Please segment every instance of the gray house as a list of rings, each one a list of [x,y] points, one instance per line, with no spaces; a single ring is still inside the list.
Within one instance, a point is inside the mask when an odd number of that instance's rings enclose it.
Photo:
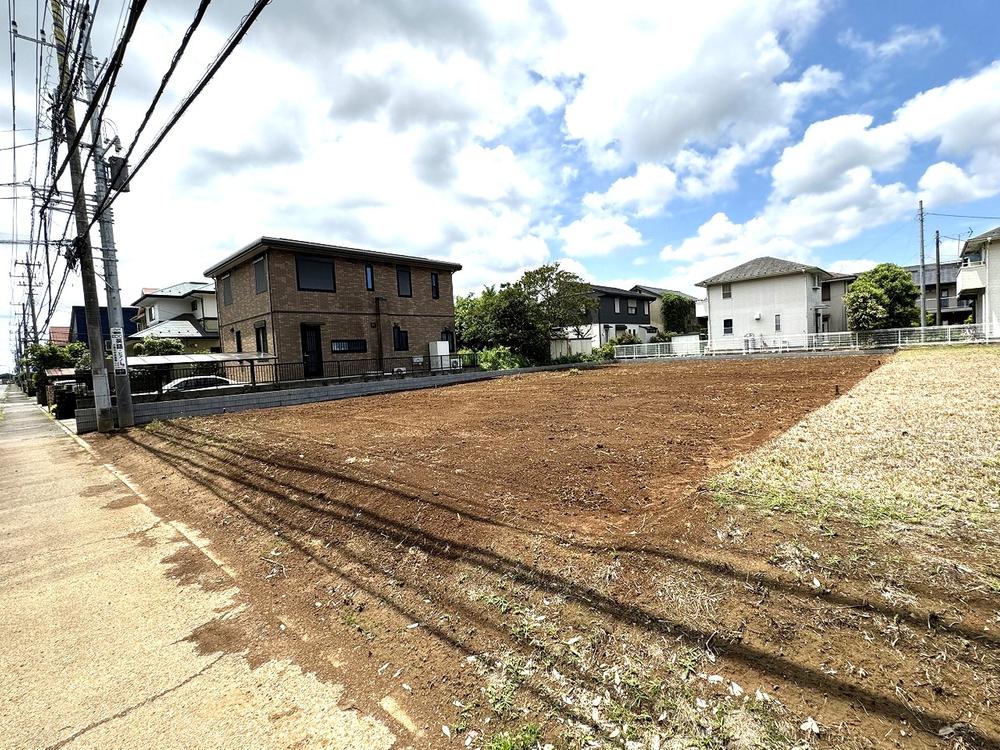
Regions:
[[[973,296],[959,296],[957,285],[962,261],[953,261],[940,263],[941,288],[937,289],[937,268],[933,262],[925,264],[924,273],[924,284],[926,300],[926,309],[929,314],[936,314],[940,304],[941,320],[943,325],[962,324],[973,314],[975,301]],[[905,266],[910,273],[915,285],[920,287],[920,265]]]
[[[641,342],[646,342],[659,331],[651,322],[651,306],[658,298],[654,295],[643,291],[623,289],[591,284],[591,291],[598,301],[598,307],[591,314],[589,323],[579,328],[563,332],[575,341],[590,340],[593,347],[598,347],[628,332],[637,336]]]

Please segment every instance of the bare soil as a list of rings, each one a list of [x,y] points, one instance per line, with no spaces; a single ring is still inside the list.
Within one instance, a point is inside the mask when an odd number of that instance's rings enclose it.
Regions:
[[[291,656],[303,669],[343,684],[358,707],[379,716],[390,698],[416,725],[408,740],[415,747],[491,746],[498,733],[537,723],[544,741],[559,747],[998,747],[998,592],[963,585],[962,564],[978,565],[985,552],[981,538],[949,539],[947,567],[935,566],[925,547],[902,546],[844,519],[818,524],[800,516],[720,507],[705,489],[708,479],[869,375],[883,360],[854,356],[742,361],[693,361],[517,376],[462,386],[162,423],[93,441],[100,452],[142,487],[160,514],[195,527],[236,574],[246,610],[203,634],[209,650],[246,651],[252,663]]]

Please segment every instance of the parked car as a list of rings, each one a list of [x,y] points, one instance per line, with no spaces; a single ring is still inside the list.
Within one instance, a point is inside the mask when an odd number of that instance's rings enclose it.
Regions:
[[[204,375],[202,376],[193,376],[176,379],[164,385],[162,389],[164,393],[190,392],[191,391],[232,387],[240,385],[224,377],[218,376]]]

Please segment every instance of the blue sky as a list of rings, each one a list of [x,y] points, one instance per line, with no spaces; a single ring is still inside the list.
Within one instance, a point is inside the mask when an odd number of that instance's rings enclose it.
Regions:
[[[453,259],[465,265],[455,280],[460,293],[514,279],[525,269],[556,260],[593,282],[620,285],[643,283],[694,291],[696,281],[763,253],[817,263],[830,270],[859,270],[881,261],[917,261],[917,200],[936,213],[1000,216],[1000,5],[977,0],[953,3],[735,0],[678,4],[625,0],[607,4],[534,0],[493,3],[447,0],[417,6],[405,0],[365,3],[275,0],[200,101],[193,106],[115,208],[123,300],[132,302],[142,289],[197,279],[210,264],[264,234]],[[129,141],[196,6],[196,0],[171,0],[152,4],[141,19],[110,105],[107,133]],[[246,9],[236,1],[213,4],[148,131],[147,140],[201,73]],[[18,127],[34,123],[33,49],[18,41]],[[999,225],[1000,220],[928,217],[927,232],[953,237]],[[101,7],[93,36],[98,57],[111,51],[118,15]],[[0,234],[10,236],[14,211],[23,234],[30,203],[4,200]],[[69,305],[83,299],[73,275],[51,320],[66,325]],[[30,148],[17,149],[19,176],[31,171]],[[32,29],[34,9],[18,5],[20,29]],[[19,303],[24,290],[10,282],[11,302]],[[954,256],[957,241],[948,238],[944,255]],[[10,123],[10,106],[5,100],[0,113]],[[12,320],[5,307],[0,329]]]

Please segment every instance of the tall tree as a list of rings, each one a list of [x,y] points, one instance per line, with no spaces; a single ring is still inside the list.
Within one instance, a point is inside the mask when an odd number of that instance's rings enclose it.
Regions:
[[[696,320],[695,301],[687,296],[667,290],[660,298],[661,306],[661,319],[665,333],[685,333],[694,329]]]
[[[889,299],[885,291],[879,288],[869,281],[859,278],[843,296],[849,330],[864,331],[881,329],[887,327]]]
[[[913,281],[910,272],[896,264],[883,263],[870,270],[860,274],[851,287],[852,292],[857,286],[866,291],[870,288],[881,291],[884,295],[884,302],[880,296],[877,301],[885,307],[885,317],[879,327],[892,328],[910,327],[919,323],[919,311],[916,305],[920,290]],[[845,296],[844,301],[850,315],[849,300],[861,300],[859,295],[851,296],[849,291]],[[872,296],[866,295],[870,302]]]

